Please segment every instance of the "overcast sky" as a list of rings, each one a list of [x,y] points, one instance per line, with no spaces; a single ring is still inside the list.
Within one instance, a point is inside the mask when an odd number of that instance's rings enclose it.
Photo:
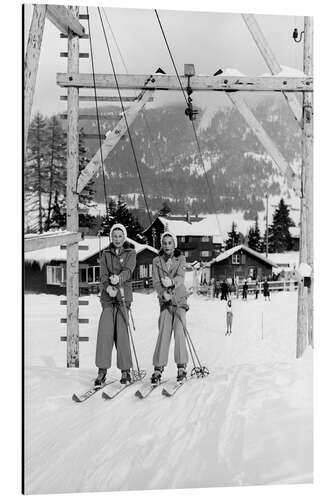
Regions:
[[[219,68],[234,68],[247,75],[261,75],[268,70],[240,14],[185,12],[160,10],[159,14],[179,72],[183,73],[184,63],[194,63],[197,74],[211,75]],[[129,73],[138,74],[149,74],[161,66],[167,73],[175,74],[155,14],[153,10],[133,9],[105,8],[105,13],[112,29]],[[56,72],[66,72],[67,59],[59,57],[60,51],[67,51],[67,40],[59,38],[59,32],[47,19],[45,27],[32,114],[38,110],[44,114],[49,115],[66,109],[66,102],[60,102],[59,96],[66,93],[56,83]],[[292,31],[295,26],[302,30],[303,17],[262,15],[256,17],[272,49],[281,65],[302,69],[302,44],[296,44],[292,38]],[[113,73],[97,9],[89,8],[95,68],[96,73]],[[105,17],[104,18],[107,34],[117,72],[126,73]],[[159,93],[155,105],[176,100],[182,101],[179,94]],[[25,36],[27,41],[33,9],[32,5],[26,5],[25,26]],[[80,72],[91,72],[91,58],[80,60]],[[197,104],[209,103],[212,96],[205,93],[195,96]],[[80,41],[80,52],[89,52],[89,40]],[[99,95],[117,95],[111,91],[98,91]],[[134,95],[127,91],[123,91],[123,95]],[[81,7],[80,12],[86,14],[86,9]],[[87,28],[87,20],[81,23]],[[90,91],[81,91],[82,96]]]

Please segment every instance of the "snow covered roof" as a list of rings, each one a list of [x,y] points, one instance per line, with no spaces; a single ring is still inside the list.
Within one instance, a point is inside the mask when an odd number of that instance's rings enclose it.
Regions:
[[[38,262],[41,266],[53,260],[66,261],[66,250],[62,250],[59,245],[51,247],[24,253],[25,262]],[[81,245],[88,246],[88,250],[79,250],[79,260],[80,262],[84,261],[97,253],[101,250],[103,250],[108,247],[110,241],[108,236],[104,236],[100,238],[95,236],[86,236]],[[159,253],[155,248],[148,245],[138,243],[127,237],[127,241],[133,245],[137,254],[147,249],[157,254]]]
[[[267,255],[269,255],[269,259],[273,261],[275,264],[275,266],[282,267],[288,267],[292,268],[294,266],[298,266],[299,262],[299,252],[297,251],[289,251],[291,252],[277,253],[271,253]]]
[[[241,244],[234,247],[222,253],[208,263],[208,265],[212,265],[212,264],[220,262],[226,259],[235,253],[240,250],[243,250],[247,252],[266,263],[274,267],[277,265],[271,260],[267,259],[263,256],[263,254],[257,252],[250,248],[245,245]]]

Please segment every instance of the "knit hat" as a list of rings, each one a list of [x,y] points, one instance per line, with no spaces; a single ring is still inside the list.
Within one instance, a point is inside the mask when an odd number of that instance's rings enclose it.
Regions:
[[[175,247],[176,249],[177,247],[177,237],[175,235],[168,231],[165,231],[161,236],[161,243],[162,245],[162,241],[165,236],[170,236],[173,240]]]
[[[122,231],[124,235],[126,241],[127,237],[127,231],[124,225],[119,223],[115,223],[111,228],[110,233],[110,237],[112,240],[112,232],[117,229]]]

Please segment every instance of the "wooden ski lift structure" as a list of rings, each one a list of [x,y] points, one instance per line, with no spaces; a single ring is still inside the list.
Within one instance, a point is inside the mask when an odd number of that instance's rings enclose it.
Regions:
[[[124,75],[79,73],[79,58],[87,56],[79,52],[80,40],[89,37],[81,23],[80,19],[87,19],[87,15],[79,15],[79,6],[34,5],[33,13],[26,52],[24,70],[24,147],[26,144],[44,27],[46,18],[59,29],[61,38],[68,38],[68,51],[62,55],[67,58],[67,73],[58,73],[56,79],[58,85],[67,90],[67,95],[60,98],[67,101],[67,190],[66,194],[67,212],[67,231],[45,235],[29,236],[25,238],[25,251],[62,244],[67,246],[67,312],[67,337],[63,337],[67,342],[67,367],[79,367],[79,340],[79,323],[85,321],[79,318],[79,242],[81,238],[78,222],[78,198],[82,190],[101,167],[102,163],[115,147],[146,103],[152,100],[155,91],[182,91],[190,83],[193,92],[223,92],[237,108],[274,162],[301,198],[300,263],[307,263],[312,269],[311,279],[300,279],[298,295],[296,358],[301,357],[307,346],[313,344],[313,196],[312,188],[313,184],[313,19],[305,16],[303,43],[304,48],[303,65],[304,77],[280,76],[281,68],[253,14],[242,14],[244,21],[272,75],[268,77],[226,76],[220,70],[213,76],[195,76],[194,66],[190,78],[185,68],[194,65],[185,65],[184,75],[179,77],[160,73],[149,75]],[[123,98],[129,104],[126,117],[122,116],[104,140],[98,150],[83,171],[79,175],[79,101],[90,98],[79,95],[81,89],[95,89],[140,90],[136,98]],[[295,172],[266,132],[242,97],[242,92],[281,92],[302,132],[302,162],[301,179]],[[117,97],[104,97],[99,99],[118,101]],[[297,98],[296,93],[302,93],[302,103]]]

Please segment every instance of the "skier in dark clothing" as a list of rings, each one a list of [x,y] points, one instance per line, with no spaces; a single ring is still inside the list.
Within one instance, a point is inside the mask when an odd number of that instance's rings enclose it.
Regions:
[[[263,293],[265,298],[265,302],[266,301],[268,297],[269,302],[270,300],[270,294],[269,285],[267,281],[267,279],[265,279],[263,286]]]
[[[259,291],[259,284],[257,280],[255,287],[255,299],[258,299]]]
[[[221,300],[227,300],[228,298],[229,291],[229,287],[225,280],[224,279],[221,285]]]
[[[245,281],[243,285],[242,292],[242,298],[245,300],[247,300],[247,296],[248,286],[247,282]]]

